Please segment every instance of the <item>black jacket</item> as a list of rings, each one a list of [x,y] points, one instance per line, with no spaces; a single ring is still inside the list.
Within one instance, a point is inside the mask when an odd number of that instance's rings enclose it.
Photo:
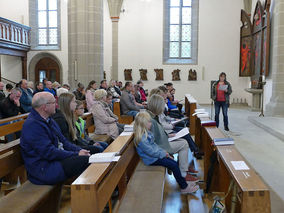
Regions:
[[[11,101],[10,96],[9,94],[8,97],[4,98],[0,103],[0,118],[2,119],[14,116],[16,116],[20,113],[25,113],[25,112],[22,108],[17,106],[14,102],[15,101]]]
[[[55,114],[52,117],[56,122],[60,128],[62,133],[65,138],[74,144],[79,146],[83,148],[84,146],[88,146],[89,145],[88,141],[87,141],[83,139],[78,137],[76,140],[73,140],[71,135],[69,131],[69,126],[66,119],[65,118],[62,112],[58,109],[57,109]]]

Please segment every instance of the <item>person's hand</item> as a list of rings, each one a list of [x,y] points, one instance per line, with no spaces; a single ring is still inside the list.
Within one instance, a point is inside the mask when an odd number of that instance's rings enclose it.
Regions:
[[[225,92],[227,93],[228,91],[226,88]]]
[[[90,151],[83,149],[81,149],[78,154],[80,156],[90,156]]]
[[[96,146],[100,146],[100,143],[96,142],[93,144]]]
[[[20,102],[19,99],[14,99],[14,104],[15,104],[19,107],[20,106]]]
[[[168,135],[170,138],[175,136],[177,134],[173,133]]]
[[[169,158],[174,159],[169,153],[166,153],[166,158]]]

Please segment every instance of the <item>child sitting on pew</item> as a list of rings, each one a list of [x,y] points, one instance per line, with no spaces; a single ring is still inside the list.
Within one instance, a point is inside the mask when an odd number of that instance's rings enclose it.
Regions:
[[[181,194],[186,194],[196,192],[200,187],[194,183],[186,181],[184,177],[182,177],[181,172],[177,163],[166,151],[161,148],[154,142],[154,138],[153,134],[149,131],[151,128],[151,116],[146,112],[141,112],[136,115],[135,119],[134,128],[134,144],[135,142],[137,152],[141,158],[145,165],[163,166],[173,171],[174,176],[179,185],[181,189]]]
[[[108,144],[105,142],[94,142],[88,135],[86,131],[86,121],[81,118],[80,115],[81,117],[84,113],[84,106],[82,101],[78,100],[76,100],[76,107],[74,112],[75,120],[76,120],[75,125],[77,131],[76,132],[77,137],[84,139],[90,143],[88,144],[92,144],[96,145],[96,147],[100,149],[100,152],[102,152],[107,148]]]

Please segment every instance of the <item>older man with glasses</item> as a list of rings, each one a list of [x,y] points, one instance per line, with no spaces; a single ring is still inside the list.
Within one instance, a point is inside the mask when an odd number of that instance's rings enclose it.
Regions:
[[[89,151],[83,149],[71,143],[63,136],[59,127],[55,121],[51,117],[55,112],[55,105],[56,101],[53,95],[48,92],[40,92],[35,94],[32,100],[32,108],[28,117],[23,126],[20,142],[22,154],[29,179],[32,183],[41,185],[42,184],[46,184],[50,185],[60,183],[71,177],[79,175],[88,167]]]

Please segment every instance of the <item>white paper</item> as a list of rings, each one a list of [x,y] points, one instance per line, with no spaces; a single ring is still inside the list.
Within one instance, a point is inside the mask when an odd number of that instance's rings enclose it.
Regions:
[[[171,122],[172,125],[174,125],[184,120],[188,119],[188,117],[184,117],[184,118],[172,121]]]
[[[209,116],[210,118],[209,113],[206,113],[202,114],[198,114],[197,117],[200,118],[209,118]]]
[[[131,125],[125,125],[124,128],[124,132],[133,132],[133,127],[135,126]]]
[[[122,156],[115,156],[112,161],[113,161],[117,162],[120,158]]]
[[[231,161],[232,164],[235,170],[250,170],[246,163],[243,161]]]
[[[228,87],[228,85],[220,85],[218,89],[222,91],[225,91]]]
[[[202,114],[209,115],[208,112],[196,112],[191,115],[193,116]]]
[[[125,132],[125,131],[121,133],[120,136],[130,136],[134,133],[132,132]]]
[[[189,129],[186,127],[184,128],[178,132],[177,132],[175,136],[168,139],[169,143],[170,142],[174,140],[182,137],[188,134],[189,134]]]
[[[201,108],[197,109],[195,109],[195,112],[205,112],[205,109]]]

